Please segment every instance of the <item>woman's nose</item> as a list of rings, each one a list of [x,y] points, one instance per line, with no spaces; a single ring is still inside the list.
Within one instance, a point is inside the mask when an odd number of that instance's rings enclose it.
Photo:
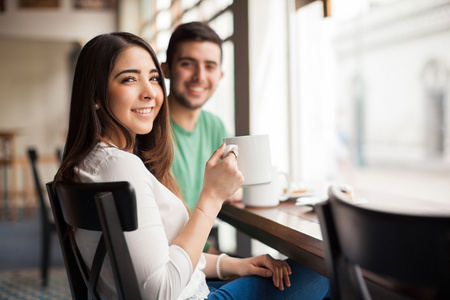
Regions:
[[[147,82],[143,88],[142,94],[143,92],[143,98],[151,100],[156,98],[156,89],[151,82]]]

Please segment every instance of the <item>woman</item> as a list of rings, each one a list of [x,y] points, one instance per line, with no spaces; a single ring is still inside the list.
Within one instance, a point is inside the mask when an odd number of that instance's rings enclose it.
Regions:
[[[68,135],[62,165],[55,177],[55,181],[74,182],[129,181],[135,188],[139,222],[137,231],[124,233],[143,294],[147,299],[255,299],[285,297],[292,294],[299,299],[321,299],[328,291],[328,280],[318,274],[291,262],[276,260],[267,255],[242,259],[221,255],[201,254],[211,228],[223,202],[239,188],[243,181],[242,173],[238,170],[234,154],[221,160],[225,145],[216,150],[206,165],[204,186],[196,206],[190,215],[182,200],[176,184],[169,171],[173,156],[166,92],[159,63],[154,52],[146,42],[133,34],[118,32],[97,36],[85,45],[80,54],[74,76]],[[81,246],[81,253],[89,266],[92,262],[95,246],[99,238],[99,233],[82,230],[77,230],[76,237]],[[99,285],[101,297],[107,299],[116,298],[114,282],[109,260],[105,260]],[[222,279],[235,275],[246,276],[230,282],[218,281],[206,282],[205,277]]]

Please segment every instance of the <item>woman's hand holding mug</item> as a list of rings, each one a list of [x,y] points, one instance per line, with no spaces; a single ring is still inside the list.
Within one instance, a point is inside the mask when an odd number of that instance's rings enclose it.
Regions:
[[[220,148],[216,150],[206,164],[204,180],[202,192],[208,198],[216,199],[220,203],[220,207],[224,201],[232,196],[241,186],[244,180],[243,176],[237,165],[237,158],[238,154],[237,149],[234,149],[235,153],[230,153],[226,156],[222,158],[226,147],[224,143]]]

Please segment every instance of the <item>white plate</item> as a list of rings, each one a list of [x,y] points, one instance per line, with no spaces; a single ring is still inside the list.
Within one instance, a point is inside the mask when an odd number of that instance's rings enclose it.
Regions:
[[[296,199],[295,205],[316,205],[316,204],[327,200],[328,199],[318,196],[303,196],[305,197],[300,197]]]
[[[315,192],[293,192],[292,194],[291,192],[290,198],[303,197],[317,196],[317,193]]]
[[[296,199],[295,205],[304,205],[313,206],[319,203],[327,200],[327,198],[325,198],[318,196],[309,196],[307,197],[300,197]],[[356,198],[351,201],[348,202],[357,205],[366,203],[369,201],[365,198]]]

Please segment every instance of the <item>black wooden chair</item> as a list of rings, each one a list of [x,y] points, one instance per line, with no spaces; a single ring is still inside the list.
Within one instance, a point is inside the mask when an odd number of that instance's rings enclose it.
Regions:
[[[97,288],[100,272],[106,252],[111,262],[117,293],[119,299],[141,299],[139,286],[124,235],[124,231],[132,231],[137,229],[137,217],[135,193],[133,187],[127,182],[89,183],[74,183],[68,184],[58,183],[54,188],[51,181],[47,187],[59,238],[64,258],[67,273],[73,299],[99,299]],[[89,230],[101,231],[102,233],[91,267],[86,265],[81,255],[75,239],[75,231],[78,228]]]
[[[39,174],[37,164],[38,156],[37,152],[35,148],[28,148],[28,154],[32,169],[36,192],[38,196],[40,205],[41,225],[41,270],[42,286],[47,286],[48,282],[48,274],[50,261],[51,239],[52,235],[56,233],[56,229],[54,221],[51,216],[50,207],[44,196],[45,194],[43,191],[44,185],[42,185]]]
[[[56,152],[55,150],[56,156],[61,164],[62,161],[63,159],[63,152],[62,148],[58,147],[57,146]]]
[[[385,279],[395,287],[399,293],[390,295],[388,291],[381,299],[401,298],[406,299],[450,299],[450,216],[429,216],[400,214],[378,211],[351,204],[348,197],[336,186],[330,186],[329,191],[329,200],[315,206],[321,225],[327,269],[330,280],[332,299],[371,299],[371,282],[363,278],[362,273]]]

